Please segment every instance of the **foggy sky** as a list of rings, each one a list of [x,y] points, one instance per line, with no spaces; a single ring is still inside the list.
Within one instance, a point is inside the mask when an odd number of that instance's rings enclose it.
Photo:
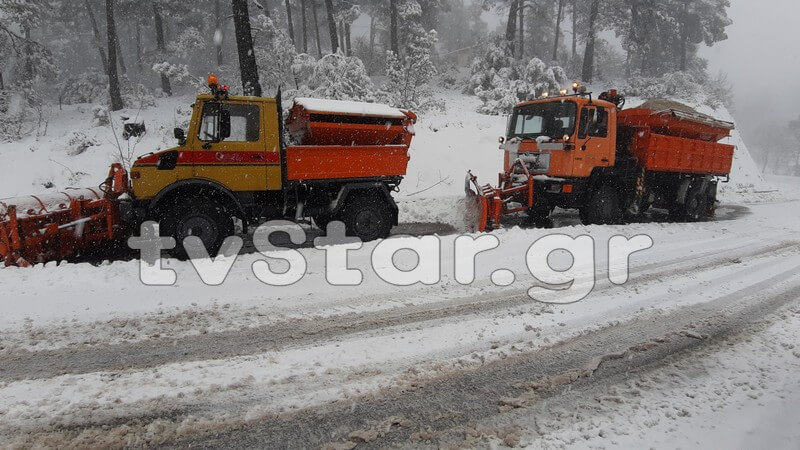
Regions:
[[[797,103],[800,98],[800,25],[800,0],[732,0],[728,15],[734,22],[727,30],[728,40],[718,43],[713,48],[702,48],[699,54],[709,60],[709,72],[714,75],[721,71],[727,73],[729,80],[732,84],[736,103],[734,114],[740,127],[745,133],[745,138],[752,137],[752,130],[762,127],[780,126],[793,119],[797,119],[800,113]]]

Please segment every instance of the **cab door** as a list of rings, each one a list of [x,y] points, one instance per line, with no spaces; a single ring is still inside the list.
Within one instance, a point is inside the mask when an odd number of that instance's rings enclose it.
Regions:
[[[590,176],[595,167],[609,167],[614,165],[615,148],[614,143],[614,116],[607,106],[587,105],[580,110],[578,130],[573,160],[573,171],[572,176],[578,178],[585,178]]]
[[[254,102],[230,100],[212,101],[204,102],[196,135],[200,148],[195,151],[194,166],[194,177],[217,182],[234,192],[263,191],[268,189],[268,167],[271,159],[267,153],[266,142],[266,133],[263,118],[266,113],[263,102]]]

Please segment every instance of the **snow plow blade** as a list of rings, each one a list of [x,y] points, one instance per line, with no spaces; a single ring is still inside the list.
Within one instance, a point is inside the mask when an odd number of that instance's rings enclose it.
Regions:
[[[33,264],[66,259],[105,242],[120,238],[121,231],[117,198],[127,190],[127,173],[120,164],[112,164],[107,180],[98,188],[70,189],[65,192],[40,196],[28,196],[0,200],[0,258],[6,266],[26,267]]]
[[[534,207],[534,185],[533,178],[526,166],[521,160],[517,159],[505,173],[500,173],[498,187],[493,187],[488,184],[481,186],[477,181],[477,177],[468,171],[465,181],[466,204],[465,209],[465,223],[474,231],[483,232],[501,228],[501,218],[505,215],[528,211]]]

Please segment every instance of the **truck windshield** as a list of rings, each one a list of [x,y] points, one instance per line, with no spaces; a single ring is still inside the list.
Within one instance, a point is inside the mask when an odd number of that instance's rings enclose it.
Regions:
[[[575,103],[571,101],[552,101],[522,106],[514,109],[508,132],[508,138],[518,137],[524,139],[534,139],[541,136],[545,136],[554,139],[562,139],[564,135],[572,135],[575,130],[577,108]]]

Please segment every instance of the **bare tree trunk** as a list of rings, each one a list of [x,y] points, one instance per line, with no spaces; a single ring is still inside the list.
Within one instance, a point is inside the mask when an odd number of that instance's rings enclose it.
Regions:
[[[116,48],[120,69],[122,74],[125,75],[127,72],[126,64],[125,63],[122,49],[119,38],[117,40]]]
[[[142,52],[143,54],[142,44],[141,23],[138,17],[135,20],[136,42],[136,62],[137,70],[140,74],[143,70],[142,63]]]
[[[345,54],[347,50],[344,37],[345,34],[344,29],[344,22],[340,21],[337,28],[338,42],[339,46],[343,51]]]
[[[347,56],[352,56],[351,37],[351,27],[349,23],[345,23],[345,34],[346,52]]]
[[[572,0],[572,57],[574,61],[577,55],[577,8],[578,10],[577,0]]]
[[[224,64],[223,44],[224,42],[223,25],[223,20],[221,8],[221,0],[215,0],[215,31],[214,42],[216,53],[216,60],[218,68]]]
[[[285,0],[285,4],[287,13],[288,27],[288,32],[292,43],[296,45],[295,43],[294,28],[292,19],[291,8],[290,0]]]
[[[591,6],[588,29],[589,28],[584,56],[582,71],[582,78],[585,82],[590,83],[592,82],[594,73],[594,51],[596,35],[595,27],[598,13],[600,0],[593,0]]]
[[[369,42],[370,57],[374,55],[375,31],[375,21],[374,14],[370,16]]]
[[[154,0],[152,4],[154,16],[154,23],[156,34],[157,49],[162,57],[166,49],[165,43],[163,22],[159,6]],[[170,96],[172,95],[170,82],[167,76],[162,73],[161,76],[161,87],[165,95]]]
[[[630,78],[632,72],[631,68],[631,64],[633,56],[634,43],[636,42],[638,31],[638,0],[631,0],[630,2],[631,20],[629,30],[628,40],[626,48],[626,78]]]
[[[506,39],[507,51],[509,55],[514,56],[515,54],[515,46],[516,22],[520,0],[512,0],[510,5],[505,38]]]
[[[91,24],[94,36],[95,44],[96,44],[103,68],[104,73],[108,76],[108,63],[106,53],[102,43],[100,33],[94,13],[92,8],[88,0],[84,0],[84,4]]]
[[[329,31],[331,44],[331,53],[337,53],[339,49],[337,32],[336,28],[334,8],[332,0],[325,0],[325,4],[328,24]]]
[[[262,93],[254,50],[250,24],[247,0],[232,0],[233,15],[242,83],[244,94],[247,95],[261,97]]]
[[[119,80],[117,72],[117,63],[116,59],[117,45],[117,38],[114,17],[114,0],[105,0],[107,29],[108,47],[109,88],[111,111],[121,110],[124,106],[120,91]]]
[[[391,50],[395,55],[399,57],[399,47],[398,24],[398,17],[397,0],[390,0],[390,44]]]
[[[322,50],[320,33],[318,21],[316,0],[312,0],[312,13],[314,25],[315,37],[318,56],[320,58],[322,58]]]
[[[554,46],[552,59],[555,63],[558,59],[558,49],[559,41],[561,33],[561,25],[563,9],[564,4],[564,0],[558,0],[558,6],[556,22],[554,40]]]
[[[33,54],[31,42],[31,32],[29,27],[25,25],[24,29],[25,43],[24,47],[25,55],[24,67],[25,69],[25,76],[27,80],[32,80],[34,75],[34,71],[32,63],[33,58]]]
[[[688,40],[687,22],[688,18],[688,2],[684,0],[682,7],[682,12],[680,28],[681,35],[680,52],[680,71],[685,72],[687,69],[687,62]]]
[[[525,9],[524,0],[522,0],[519,9],[518,7],[519,13],[519,54],[520,58],[524,58],[525,55],[524,46],[525,35],[524,30],[524,16],[525,18],[524,9]]]
[[[306,0],[301,0],[301,9],[302,31],[302,47],[303,53],[308,53],[308,40],[307,21],[306,4]]]

